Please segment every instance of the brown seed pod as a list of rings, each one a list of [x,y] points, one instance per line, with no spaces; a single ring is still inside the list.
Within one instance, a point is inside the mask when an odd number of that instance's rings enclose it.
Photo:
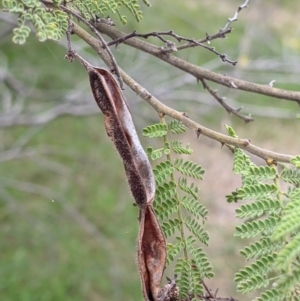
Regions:
[[[141,145],[135,129],[134,124],[125,99],[119,87],[112,74],[106,70],[92,66],[76,54],[73,54],[79,59],[86,69],[89,75],[90,83],[93,94],[96,101],[103,113],[105,118],[105,126],[107,134],[114,144],[122,159],[128,181],[131,191],[136,203],[140,209],[138,244],[138,265],[141,279],[143,295],[146,301],[159,301],[158,297],[161,290],[160,285],[166,261],[166,242],[152,206],[155,195],[155,181],[151,166],[147,157]]]

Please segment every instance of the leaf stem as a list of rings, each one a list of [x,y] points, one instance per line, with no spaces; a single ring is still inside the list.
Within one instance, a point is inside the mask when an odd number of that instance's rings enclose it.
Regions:
[[[181,208],[178,193],[176,189],[176,192],[175,197],[178,204],[178,208],[177,213],[180,224],[180,232],[181,238],[184,243],[184,247],[183,249],[185,260],[187,260],[188,262],[189,258],[188,253],[186,245],[186,238],[184,230],[184,223]],[[159,114],[161,123],[167,126],[165,118],[163,114]],[[165,145],[169,143],[168,142],[167,134],[163,136],[164,143]],[[170,176],[172,181],[175,183],[176,183],[175,177],[173,172]],[[166,156],[168,161],[172,162],[171,156],[169,152]]]

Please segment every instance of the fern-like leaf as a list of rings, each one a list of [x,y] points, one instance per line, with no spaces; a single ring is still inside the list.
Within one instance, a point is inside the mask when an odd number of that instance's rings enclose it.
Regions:
[[[191,271],[191,292],[193,296],[196,296],[203,295],[203,288],[201,284],[202,282],[201,274],[200,273],[197,269],[192,266]],[[197,299],[195,298],[194,300],[196,301]]]
[[[172,120],[168,125],[168,130],[172,132],[174,134],[180,134],[186,132],[186,128],[185,127],[182,123],[182,122],[176,120]]]
[[[183,207],[196,217],[206,219],[208,212],[207,208],[203,205],[196,199],[194,197],[184,196],[180,203]]]
[[[168,265],[175,260],[176,256],[184,249],[185,244],[180,239],[175,245],[170,243],[167,244],[167,260],[166,264]]]
[[[235,148],[234,153],[234,158],[233,169],[234,173],[239,174],[240,174],[243,172],[247,172],[247,171],[251,165],[252,167],[253,163],[251,161],[249,156],[244,153],[241,149],[237,148]]]
[[[300,170],[292,169],[284,169],[281,174],[281,176],[282,180],[288,183],[293,184],[300,185]]]
[[[257,301],[280,301],[285,300],[291,295],[289,294],[285,294],[278,291],[278,289],[273,288],[269,290],[267,290],[261,294],[261,296],[257,298]]]
[[[179,229],[180,222],[179,220],[175,218],[176,219],[170,219],[162,224],[162,229],[166,237],[170,237],[173,233],[174,234],[176,229]]]
[[[198,186],[193,183],[189,186],[188,186],[186,178],[179,178],[178,183],[179,188],[183,191],[192,196],[196,199],[198,199],[198,190],[199,190]]]
[[[239,272],[235,274],[235,278],[233,279],[237,282],[238,286],[238,290],[244,293],[254,290],[263,286],[265,286],[270,282],[264,277],[273,267],[274,261],[274,254],[268,255],[262,257],[250,265],[245,267],[245,268],[240,270]]]
[[[172,181],[169,182],[164,184],[157,187],[156,190],[156,194],[155,201],[159,204],[161,204],[164,200],[168,200],[172,198],[176,193],[176,184]]]
[[[270,242],[272,241],[268,238],[262,238],[261,240],[251,244],[240,251],[241,256],[242,255],[248,260],[255,258],[259,258],[265,255],[270,254],[276,251],[282,247],[284,243],[280,242],[278,243]]]
[[[247,200],[264,198],[274,195],[277,193],[277,187],[273,184],[257,184],[255,185],[243,186],[242,188],[238,189],[238,198],[243,199],[249,199]]]
[[[171,162],[167,160],[167,161],[157,164],[153,170],[155,176],[156,184],[156,185],[160,185],[174,172],[174,168],[171,163]]]
[[[203,244],[208,245],[208,242],[209,238],[208,234],[198,222],[190,217],[187,217],[185,220],[185,224],[189,231],[194,234],[194,236],[198,238]]]
[[[191,266],[188,260],[187,260],[180,258],[177,262],[175,266],[175,272],[178,276],[177,284],[180,287],[179,300],[184,300],[184,298],[188,298],[190,287],[190,276]]]
[[[191,161],[185,161],[182,159],[176,159],[174,163],[174,166],[178,171],[184,175],[189,176],[196,179],[203,179],[202,177],[205,171],[201,166]]]
[[[261,167],[255,166],[250,166],[248,171],[247,176],[248,177],[256,181],[265,181],[273,179],[275,179],[276,175],[276,171],[274,168],[267,166],[259,166]]]
[[[175,140],[171,142],[171,147],[175,153],[180,154],[192,154],[192,149],[190,149],[189,145],[185,146],[184,146],[182,142],[177,140]]]
[[[277,225],[278,223],[278,219],[273,217],[269,217],[268,219],[248,222],[236,227],[236,231],[234,234],[235,236],[239,236],[242,238],[248,238],[257,236],[258,234],[269,235],[273,233],[274,229]]]
[[[263,276],[259,275],[254,275],[256,276],[251,277],[245,281],[241,282],[237,285],[237,289],[239,292],[246,293],[256,290],[263,287],[267,287],[270,281]]]
[[[166,219],[176,212],[178,211],[178,203],[176,199],[174,198],[170,198],[172,199],[167,199],[161,200],[161,202],[160,203],[155,205],[155,212],[160,220]]]
[[[150,125],[143,129],[143,136],[145,136],[151,138],[158,137],[162,137],[166,135],[167,133],[167,127],[165,124],[159,123],[158,124]]]
[[[275,263],[278,267],[283,269],[287,269],[293,259],[300,254],[300,234],[298,234],[298,235],[292,238],[290,242],[286,245],[281,250],[278,254],[276,258],[276,262]]]
[[[248,217],[249,218],[259,217],[266,213],[270,215],[273,214],[277,214],[279,213],[281,209],[281,205],[279,201],[277,200],[268,199],[264,199],[253,203],[240,205],[242,206],[241,207],[236,209],[236,216],[240,218]]]
[[[279,283],[277,289],[283,293],[288,293],[292,292],[294,288],[298,286],[300,282],[300,269],[298,268],[296,269],[295,269],[289,274],[285,274],[283,278]]]
[[[300,216],[299,208],[298,206],[298,210],[292,211],[288,214],[285,214],[280,221],[276,230],[274,233],[273,238],[275,240],[283,239],[286,236],[290,234],[299,230],[300,228],[300,220],[299,216]],[[300,205],[300,202],[297,203]]]
[[[298,168],[300,168],[300,156],[297,156],[295,157],[290,160],[291,164],[292,164]]]
[[[187,237],[187,241],[186,245],[189,252],[192,256],[192,264],[196,266],[196,270],[198,270],[200,274],[201,279],[214,277],[214,273],[212,271],[212,267],[208,260],[207,256],[203,250],[202,248],[194,248],[195,239],[191,236]]]

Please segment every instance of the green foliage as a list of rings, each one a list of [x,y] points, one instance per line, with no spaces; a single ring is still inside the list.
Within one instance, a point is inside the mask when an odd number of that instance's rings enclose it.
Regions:
[[[299,267],[300,253],[300,221],[299,217],[300,199],[300,191],[298,187],[300,182],[300,174],[298,170],[285,167],[279,174],[276,166],[256,166],[242,150],[235,148],[234,153],[233,171],[242,177],[242,186],[226,197],[228,202],[249,201],[236,209],[236,216],[241,219],[248,218],[237,227],[234,235],[243,238],[257,238],[251,244],[239,252],[248,260],[254,261],[234,275],[238,291],[245,293],[260,289],[266,289],[257,300],[282,300],[290,298],[298,289],[300,277]],[[298,167],[300,156],[291,159],[291,163]],[[280,185],[281,181],[289,185],[286,192],[282,191]],[[231,127],[227,128],[229,134],[233,137],[237,136]]]
[[[207,245],[209,238],[208,233],[205,231],[204,226],[208,212],[204,205],[199,202],[198,191],[199,193],[198,183],[192,181],[186,177],[197,180],[203,180],[204,169],[199,165],[191,161],[180,158],[173,158],[173,156],[191,154],[192,150],[188,146],[184,146],[182,142],[178,140],[168,141],[169,134],[180,134],[186,131],[182,123],[174,120],[166,124],[163,118],[161,123],[149,126],[143,130],[143,135],[147,136],[151,138],[158,137],[162,137],[163,147],[155,150],[151,147],[146,148],[148,155],[153,159],[161,158],[165,154],[166,160],[160,162],[153,168],[157,186],[154,206],[155,211],[162,223],[162,229],[167,239],[170,240],[176,235],[175,242],[167,245],[168,250],[167,265],[175,260],[175,272],[178,276],[178,283],[180,290],[180,300],[190,297],[195,298],[203,293],[202,280],[205,278],[213,278],[212,268],[203,249],[196,245],[200,244]],[[183,233],[189,233],[188,237]],[[156,155],[160,152],[160,156]]]
[[[191,161],[185,161],[182,159],[176,159],[174,163],[174,167],[182,174],[196,179],[203,179],[202,176],[204,173],[205,172],[203,168],[195,163]]]
[[[206,219],[208,212],[207,208],[199,202],[197,198],[192,197],[188,196],[183,196],[182,200],[181,201],[181,205],[188,211],[193,215],[200,219],[201,218]]]
[[[277,193],[276,185],[272,184],[266,184],[258,183],[260,184],[251,185],[247,185],[241,188],[237,191],[238,195],[238,198],[242,200],[261,199],[271,196]]]
[[[286,168],[282,171],[281,176],[282,180],[286,182],[291,184],[300,185],[300,170],[292,169],[286,169]]]
[[[232,127],[225,124],[226,125],[224,125],[227,131],[229,136],[236,138],[238,138],[238,137],[236,133]]]
[[[266,214],[270,215],[273,214],[277,214],[280,212],[281,206],[280,201],[266,198],[262,200],[258,200],[257,202],[246,204],[241,205],[241,207],[236,209],[236,216],[239,218],[245,218],[243,217],[253,218],[262,216]]]
[[[180,122],[176,120],[172,120],[168,125],[168,131],[169,131],[174,134],[180,134],[186,132],[186,130],[183,124]]]
[[[174,171],[174,167],[170,161],[168,159],[167,161],[157,164],[155,168],[153,170],[155,176],[156,184],[157,185],[158,185],[164,182]]]
[[[191,233],[193,233],[196,238],[203,243],[203,244],[208,245],[208,242],[209,238],[208,234],[201,225],[200,225],[198,221],[193,219],[189,216],[185,219],[185,224]]]
[[[47,0],[43,6],[40,0],[2,0],[4,11],[16,14],[18,18],[18,27],[13,30],[13,42],[19,44],[24,44],[31,31],[29,26],[30,22],[34,26],[38,40],[43,42],[49,39],[54,40],[60,40],[64,35],[68,27],[68,14],[63,11],[61,5],[64,5],[68,8],[74,11],[79,11],[81,15],[85,20],[89,21],[97,16],[105,17],[109,14],[117,14],[122,23],[126,24],[128,18],[120,12],[121,8],[125,7],[134,17],[139,22],[142,18],[142,13],[137,0],[82,0],[77,0],[64,2],[60,0],[56,0],[47,4]],[[150,3],[147,0],[143,0],[144,4],[150,7]]]
[[[238,283],[237,290],[244,293],[252,291],[262,287],[266,287],[269,283],[269,279],[264,276],[271,270],[274,263],[274,259],[275,255],[273,254],[268,254],[255,261],[255,262],[241,270],[235,274],[235,281]]]
[[[292,163],[290,164],[292,164],[298,168],[300,168],[300,156],[294,156],[296,157],[292,158],[290,162]]]
[[[234,158],[233,169],[234,173],[238,174],[242,174],[243,172],[247,171],[252,164],[249,156],[244,153],[241,149],[236,148],[234,151]]]
[[[171,147],[173,151],[177,154],[188,154],[188,155],[192,154],[192,148],[191,150],[189,146],[190,145],[184,146],[182,142],[177,140],[173,140],[175,141],[171,141]]]
[[[157,123],[159,124],[154,124],[147,127],[143,129],[143,136],[151,138],[158,137],[162,137],[166,135],[167,133],[167,127],[165,124]]]
[[[67,20],[68,18],[67,14],[62,11],[58,9],[58,6],[49,8],[43,7],[40,1],[36,0],[3,0],[2,2],[4,10],[18,15],[18,27],[13,30],[13,42],[19,44],[24,44],[30,32],[30,27],[26,25],[30,23],[34,26],[38,40],[42,42],[48,39],[56,40],[60,40],[67,30],[68,24]]]
[[[242,250],[239,252],[248,260],[255,258],[253,257],[260,258],[265,255],[270,254],[271,254],[281,248],[282,248],[283,244],[282,242],[280,243],[274,243],[268,238],[263,238],[253,243],[252,243],[248,246],[247,246]]]
[[[256,299],[259,301],[280,301],[288,299],[290,296],[290,294],[285,294],[281,292],[274,288],[267,290],[263,293],[261,295],[259,298]]]

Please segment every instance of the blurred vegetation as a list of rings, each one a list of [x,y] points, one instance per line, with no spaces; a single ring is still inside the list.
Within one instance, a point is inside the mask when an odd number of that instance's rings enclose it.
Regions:
[[[22,83],[22,98],[24,115],[33,116],[45,114],[59,104],[75,104],[82,103],[93,106],[87,117],[62,116],[44,125],[0,127],[0,292],[1,300],[13,301],[120,300],[137,300],[141,298],[138,274],[135,264],[135,243],[137,228],[137,210],[134,206],[125,181],[123,167],[104,131],[102,115],[93,103],[85,72],[77,62],[71,64],[64,60],[66,41],[38,43],[33,34],[23,47],[11,43],[12,34],[7,32],[14,26],[14,18],[0,12],[0,70],[2,79],[8,74]],[[255,144],[292,154],[299,150],[299,139],[293,136],[299,129],[299,120],[294,120],[299,109],[294,103],[217,87],[220,93],[235,105],[243,104],[245,112],[253,114],[257,121],[247,127],[234,117],[229,117],[192,78],[121,44],[114,52],[121,67],[167,104],[188,113],[194,119],[221,131],[224,121],[234,124],[239,134],[255,140]],[[276,78],[275,87],[299,90],[300,75],[299,64],[300,43],[299,35],[300,29],[297,19],[300,9],[295,1],[254,1],[248,9],[241,12],[238,22],[233,24],[234,30],[227,38],[213,43],[219,51],[241,62],[235,68],[222,62],[212,54],[200,48],[184,50],[177,55],[205,68],[261,83],[267,83]],[[199,145],[186,135],[185,140],[192,143],[198,160],[207,170],[207,187],[200,187],[203,191],[201,197],[210,207],[212,244],[210,250],[217,278],[211,282],[224,293],[236,297],[233,283],[227,275],[233,274],[239,267],[236,258],[240,242],[232,237],[234,208],[225,204],[225,195],[237,183],[237,179],[228,179],[231,161],[229,154],[207,139]],[[136,28],[139,32],[172,30],[183,36],[198,38],[217,32],[243,1],[232,0],[222,1],[190,1],[152,0],[152,7],[143,9],[145,18],[139,23],[130,18],[126,27],[116,19],[118,29],[129,32]],[[125,91],[139,130],[157,119],[152,110],[132,93]],[[0,84],[0,126],[4,115],[13,110],[21,97],[3,80]],[[88,47],[74,37],[76,50],[96,65],[104,65]],[[6,154],[13,154],[16,149],[21,149],[19,158],[9,159]],[[151,38],[150,42],[160,45],[157,40]],[[211,193],[211,182],[216,187]],[[148,141],[142,140],[143,145],[147,146]],[[205,152],[210,154],[205,157],[200,156]],[[226,187],[221,185],[224,178]]]

